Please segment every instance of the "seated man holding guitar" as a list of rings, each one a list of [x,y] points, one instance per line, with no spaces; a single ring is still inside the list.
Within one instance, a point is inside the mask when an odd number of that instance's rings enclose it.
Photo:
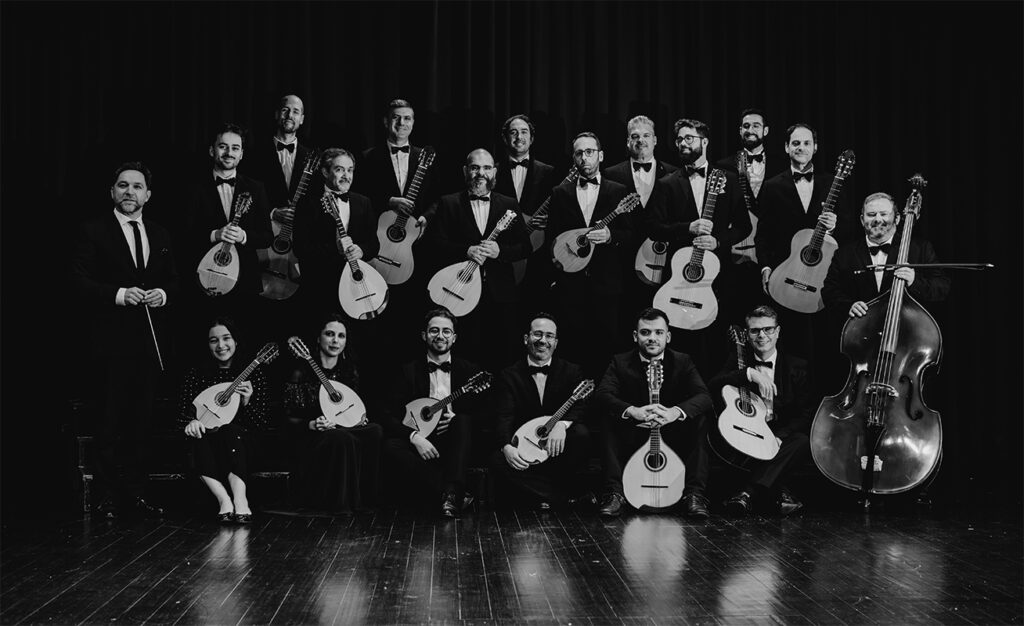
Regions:
[[[600,515],[611,517],[620,515],[624,501],[624,489],[640,488],[644,485],[623,485],[623,467],[627,460],[647,442],[654,426],[660,427],[663,444],[684,456],[686,468],[685,488],[682,494],[686,515],[696,518],[708,518],[708,501],[704,496],[708,475],[708,464],[706,440],[707,416],[712,412],[712,399],[690,356],[667,348],[671,335],[666,314],[658,309],[648,308],[640,313],[633,336],[637,348],[614,356],[598,386],[595,396],[598,408],[605,414],[605,493],[600,504]],[[659,402],[651,403],[646,372],[651,361],[662,361],[663,382]]]
[[[589,451],[589,432],[580,421],[583,417],[586,397],[593,389],[593,381],[584,381],[581,368],[577,365],[553,356],[558,343],[558,329],[554,318],[546,313],[536,313],[529,324],[528,332],[522,336],[528,355],[502,371],[495,393],[496,430],[500,447],[492,456],[489,464],[497,482],[504,483],[513,489],[510,500],[522,500],[524,495],[541,509],[562,508],[578,495],[577,472],[585,462]]]
[[[733,355],[720,373],[710,380],[709,386],[722,420],[727,418],[726,413],[736,408],[732,405],[722,405],[723,387],[745,388],[763,399],[768,408],[766,421],[780,448],[771,460],[757,460],[739,451],[743,446],[730,446],[720,438],[712,437],[716,450],[729,463],[751,472],[744,487],[725,502],[727,512],[741,515],[750,512],[758,503],[772,503],[784,516],[795,512],[804,506],[784,487],[779,488],[780,478],[799,461],[809,456],[808,433],[814,412],[807,370],[807,362],[800,358],[778,352],[776,347],[781,331],[776,310],[764,304],[747,313],[745,323],[746,341],[753,353],[753,358],[743,358],[748,367],[738,368],[738,355]],[[745,432],[754,432],[751,425]]]
[[[408,415],[407,404],[422,398],[447,399],[468,382],[478,369],[466,360],[452,357],[451,350],[457,338],[455,316],[445,309],[439,308],[427,312],[421,336],[426,348],[426,357],[405,364],[393,382],[389,398],[391,404],[384,417],[385,440],[383,450],[385,467],[389,469],[392,486],[404,496],[426,493],[441,500],[441,513],[447,517],[455,517],[474,500],[465,490],[467,461],[469,456],[471,435],[471,400],[460,400],[447,405],[427,435],[425,425]]]

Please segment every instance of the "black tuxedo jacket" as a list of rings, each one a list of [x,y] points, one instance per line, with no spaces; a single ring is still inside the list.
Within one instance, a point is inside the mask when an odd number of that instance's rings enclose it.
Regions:
[[[172,252],[171,236],[161,225],[149,219],[142,218],[151,251],[146,267],[140,270],[135,267],[133,256],[117,219],[111,213],[84,223],[72,257],[71,275],[76,292],[92,318],[89,326],[97,353],[109,358],[134,357],[151,354],[156,362],[149,324],[142,306],[119,306],[114,303],[119,288],[136,287],[165,290],[167,298],[166,306],[149,308],[157,336],[165,353],[171,341],[166,310],[176,305],[179,296],[177,271]]]
[[[635,234],[627,214],[616,217],[609,225],[611,238],[609,242],[594,247],[593,255],[587,267],[580,272],[568,273],[555,270],[557,286],[575,289],[588,285],[594,292],[610,295],[618,295],[623,291],[624,254],[635,247]],[[592,226],[614,211],[620,201],[629,193],[624,185],[602,176],[599,193],[590,224],[585,223],[576,192],[576,183],[564,182],[553,189],[548,224],[546,231],[548,251],[557,236],[568,230]]]
[[[406,404],[412,400],[430,397],[430,378],[427,368],[427,358],[425,354],[420,358],[403,365],[394,381],[387,405],[383,413],[383,427],[387,437],[409,439],[410,428],[402,424]],[[456,391],[475,374],[480,371],[479,367],[468,361],[457,357],[452,357],[451,392]],[[481,394],[468,394],[452,402],[452,409],[457,417],[469,420],[480,405]]]
[[[352,190],[370,198],[378,216],[388,210],[388,198],[403,196],[409,188],[418,166],[423,149],[415,146],[411,146],[408,171],[404,188],[399,189],[388,145],[371,147],[363,152],[353,183]],[[435,157],[434,164],[427,170],[415,202],[417,215],[425,215],[429,221],[432,214],[432,207],[437,199],[434,171],[437,162]]]
[[[876,286],[873,270],[855,275],[854,271],[873,264],[865,240],[863,236],[839,248],[834,256],[822,289],[822,295],[826,308],[838,317],[847,316],[852,303],[858,301],[868,302],[892,288],[894,274],[891,269],[884,272],[880,291]],[[940,269],[915,269],[915,281],[909,288],[909,293],[916,299],[927,302],[936,302],[946,299],[950,288],[950,278]],[[938,259],[931,244],[927,240],[911,237],[907,263],[937,263]],[[895,262],[901,239],[898,234],[893,240],[888,262]]]
[[[466,251],[469,246],[480,243],[494,228],[507,210],[514,210],[518,217],[496,238],[499,248],[499,256],[495,259],[489,259],[480,267],[484,288],[496,302],[514,302],[518,296],[511,262],[526,258],[532,250],[523,222],[523,218],[515,199],[496,192],[490,194],[490,205],[485,232],[481,234],[476,224],[466,191],[443,196],[439,200],[433,222],[428,232],[430,243],[434,249],[435,270],[467,259]]]
[[[775,367],[774,379],[777,389],[777,393],[773,403],[774,420],[768,424],[777,437],[783,438],[792,433],[801,433],[808,434],[816,406],[812,404],[810,384],[808,380],[807,362],[801,358],[778,352]],[[757,385],[749,382],[746,375],[746,369],[738,369],[736,356],[732,353],[724,368],[708,384],[714,400],[716,413],[721,413],[725,408],[721,393],[724,386],[744,387],[757,394]]]
[[[785,156],[773,158],[770,158],[766,149],[763,153],[766,165],[762,189],[764,184],[773,177],[780,173],[788,165],[788,160]],[[719,160],[715,163],[715,167],[738,174],[738,159],[741,149]],[[755,216],[759,216],[759,206],[760,190],[758,195],[754,195],[752,189],[750,190],[751,204],[751,210]]]
[[[625,185],[629,193],[637,192],[635,182],[632,175],[632,169],[630,159],[626,160],[608,167],[603,170],[603,174],[612,180],[621,184]],[[654,178],[655,182],[659,179],[678,170],[677,167],[663,161],[655,160],[655,171]]]
[[[553,357],[545,385],[544,401],[540,399],[537,387],[528,370],[528,364],[525,358],[502,370],[495,389],[496,444],[499,448],[510,442],[517,428],[531,419],[543,416],[550,416],[568,400],[577,386],[584,379],[582,370],[578,365]],[[574,404],[562,419],[575,422],[583,418],[586,400]]]
[[[263,183],[238,173],[236,179],[232,217],[238,204],[240,195],[245,192],[251,193],[252,202],[249,210],[240,220],[239,225],[246,233],[247,239],[245,245],[235,244],[240,264],[238,282],[233,291],[240,293],[259,294],[262,290],[262,279],[256,249],[269,247],[273,237],[269,215],[270,207]],[[225,226],[229,221],[225,216],[218,191],[214,185],[214,177],[211,170],[191,188],[184,231],[188,253],[192,257],[190,267],[195,268],[204,255],[216,244],[210,241],[211,232]]]
[[[531,216],[536,210],[551,194],[552,190],[559,180],[558,175],[552,166],[535,159],[530,159],[530,163],[524,183],[522,197],[517,201],[522,212]],[[498,165],[496,183],[494,191],[514,199],[516,195],[510,167],[507,160]]]
[[[698,207],[685,168],[657,180],[645,213],[646,219],[644,226],[646,234],[655,241],[665,241],[670,243],[670,254],[680,248],[692,245],[694,237],[689,230],[690,222],[700,218],[702,207]],[[752,229],[739,186],[739,180],[735,172],[724,171],[726,181],[724,191],[718,195],[712,219],[712,234],[718,241],[718,248],[714,251],[722,263],[727,263],[732,245],[749,235]],[[711,167],[706,171],[710,180]],[[707,198],[707,189],[705,185],[705,202]]]
[[[287,206],[296,190],[304,167],[312,154],[308,148],[300,143],[296,146],[291,182],[287,186],[275,146],[277,141],[272,137],[267,140],[260,142],[240,164],[239,169],[253,178],[262,182],[268,197],[271,209]],[[311,175],[321,178],[316,171]]]
[[[630,406],[644,406],[649,404],[649,394],[646,376],[647,365],[641,361],[638,349],[615,355],[608,367],[595,393],[595,402],[610,420],[619,420],[623,412]],[[706,414],[710,415],[713,407],[710,395],[693,362],[688,355],[666,348],[663,358],[663,381],[660,394],[661,404],[668,407],[675,406],[683,410],[690,420]]]
[[[788,258],[793,235],[800,230],[815,227],[822,208],[822,203],[826,198],[834,176],[815,166],[812,195],[806,214],[789,169],[765,181],[758,198],[759,214],[758,230],[755,236],[756,255],[761,266],[775,268]],[[837,223],[832,235],[840,246],[855,233],[856,220],[845,198],[847,194],[841,193],[834,209],[837,217]]]

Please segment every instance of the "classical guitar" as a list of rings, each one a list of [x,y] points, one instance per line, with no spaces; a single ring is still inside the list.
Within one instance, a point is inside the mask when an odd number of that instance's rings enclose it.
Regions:
[[[748,163],[746,150],[741,149],[737,158],[737,166],[740,188],[745,206],[753,229],[747,237],[733,245],[731,249],[734,264],[748,262],[757,263],[755,240],[758,218],[752,211],[756,201],[754,197],[748,174]]]
[[[347,260],[339,280],[338,295],[343,311],[354,319],[371,319],[380,315],[387,305],[389,298],[388,285],[381,275],[370,265],[364,261],[351,258],[343,243],[347,235],[343,221],[331,193],[326,190],[321,199],[324,211],[336,221],[336,243],[338,251]]]
[[[263,289],[260,295],[271,300],[282,300],[290,298],[300,287],[300,269],[298,260],[293,250],[293,223],[294,219],[293,214],[281,221],[275,220],[271,222],[274,238],[270,247],[258,249],[257,254],[261,266]],[[293,211],[307,190],[310,178],[319,166],[319,155],[311,154],[305,163],[294,193],[287,206]]]
[[[768,282],[768,292],[776,302],[793,311],[804,313],[815,313],[824,307],[821,290],[834,254],[838,246],[836,240],[826,232],[826,228],[819,222],[814,229],[802,229],[792,236],[790,257],[771,272]],[[855,156],[853,150],[846,150],[838,157],[835,174],[826,198],[822,205],[822,213],[834,211],[844,181],[853,170]]]
[[[510,444],[516,447],[520,457],[529,464],[538,464],[545,461],[550,457],[547,447],[548,435],[557,423],[565,416],[575,403],[586,398],[593,392],[595,385],[591,379],[580,382],[567,400],[550,416],[543,416],[534,418],[521,425],[516,431]]]
[[[718,431],[724,441],[737,451],[749,457],[760,460],[769,460],[775,457],[779,450],[779,444],[767,422],[773,417],[769,403],[743,385],[737,386],[728,385],[721,389],[725,407],[718,420]],[[736,327],[730,327],[729,334],[736,347],[738,369],[745,370],[745,331]]]
[[[555,240],[552,248],[553,262],[556,267],[567,273],[574,273],[583,270],[589,263],[593,255],[594,245],[586,238],[589,232],[605,228],[614,219],[620,215],[633,211],[640,203],[640,195],[634,192],[629,194],[620,201],[615,209],[593,226],[568,230],[558,235]]]
[[[690,330],[701,330],[713,323],[718,314],[718,303],[712,285],[720,270],[720,260],[713,252],[689,246],[675,251],[671,263],[672,273],[670,279],[657,291],[653,300],[653,306],[665,312],[672,327]],[[701,214],[701,219],[712,220],[718,195],[724,191],[726,180],[724,172],[719,169],[713,169],[708,178],[703,210]]]
[[[220,383],[210,386],[195,397],[192,403],[196,411],[195,419],[208,429],[215,429],[232,422],[239,409],[241,400],[239,395],[235,393],[239,385],[243,382],[262,364],[268,363],[278,356],[279,352],[277,344],[267,343],[259,352],[255,358],[233,381]]]
[[[363,402],[354,390],[340,382],[328,379],[318,363],[312,356],[303,342],[297,337],[293,336],[287,340],[288,347],[296,357],[305,360],[311,367],[321,386],[319,392],[319,403],[323,416],[331,423],[341,427],[350,427],[360,425],[366,421],[366,408]]]
[[[639,247],[634,262],[634,268],[637,276],[643,283],[654,286],[660,286],[665,278],[665,271],[667,257],[668,243],[647,238]]]
[[[649,440],[634,453],[623,470],[623,489],[626,500],[636,508],[647,507],[653,509],[663,509],[671,506],[678,502],[682,496],[685,482],[685,466],[677,454],[662,441],[660,431],[661,426],[656,424],[651,426]],[[650,404],[660,403],[660,391],[663,380],[663,366],[661,360],[652,360],[647,366],[647,378]]]
[[[523,214],[524,226],[529,236],[533,252],[539,250],[544,244],[546,230],[533,225],[533,220],[545,217],[549,213],[551,196],[549,195],[539,207],[531,215]],[[513,270],[516,284],[520,284],[524,277],[528,259],[523,259],[513,262]],[[577,168],[573,165],[565,178],[558,184],[563,184],[567,182],[575,183],[579,175]]]
[[[421,234],[421,226],[415,215],[402,211],[387,210],[383,212],[378,219],[377,237],[380,243],[380,249],[376,257],[369,262],[385,280],[390,285],[402,284],[410,278],[414,269],[414,260],[411,248]],[[434,148],[428,146],[421,150],[416,170],[403,197],[415,203],[428,170],[435,160]],[[408,223],[409,218],[413,218],[412,224]]]
[[[479,302],[482,289],[480,266],[476,261],[468,260],[455,263],[439,270],[428,283],[429,296],[433,302],[450,310],[452,314],[458,317],[464,316],[473,310]],[[515,210],[507,210],[487,237],[485,241],[494,241],[517,217]]]
[[[232,290],[238,279],[240,268],[237,252],[233,243],[221,242],[213,246],[200,261],[197,270],[198,280],[208,296],[215,296],[226,294]],[[242,192],[235,197],[233,216],[229,224],[237,227],[240,220],[251,207],[251,195],[247,192]]]
[[[419,432],[420,436],[427,437],[434,432],[444,411],[457,399],[468,394],[478,393],[487,389],[492,384],[493,376],[488,372],[478,372],[469,379],[466,383],[443,399],[425,398],[414,399],[406,404],[402,423],[407,426]]]

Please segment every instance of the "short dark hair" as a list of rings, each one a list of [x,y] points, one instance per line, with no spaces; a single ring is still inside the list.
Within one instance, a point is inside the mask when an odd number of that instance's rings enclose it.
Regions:
[[[350,158],[355,166],[356,160],[353,154],[349,151],[343,148],[327,148],[322,152],[321,159],[321,168],[325,170],[329,168],[329,163],[339,156],[346,156]]]
[[[540,319],[546,319],[551,321],[557,328],[558,322],[554,315],[550,313],[543,311],[538,311],[531,315],[527,322],[525,332],[529,333],[533,321]]]
[[[246,143],[245,129],[233,123],[225,123],[216,131],[212,138],[211,146],[215,146],[217,141],[220,137],[222,135],[226,133],[235,133],[241,138],[243,151]]]
[[[152,175],[150,170],[141,161],[132,161],[130,162],[125,162],[118,166],[114,172],[112,186],[116,184],[121,173],[132,170],[141,172],[144,177],[147,188],[151,188]]]
[[[516,114],[508,118],[503,124],[501,129],[502,137],[504,137],[508,132],[512,122],[518,119],[526,123],[530,131],[531,136],[535,136],[535,126],[528,116],[524,114]]]
[[[450,310],[445,307],[441,306],[429,310],[424,317],[424,330],[426,330],[429,325],[430,320],[436,317],[440,317],[448,319],[452,322],[453,331],[457,331],[457,326],[458,324],[456,316],[454,316]]]
[[[681,118],[675,122],[673,127],[674,129],[673,135],[678,137],[679,130],[684,127],[689,127],[694,129],[700,137],[705,139],[709,137],[710,131],[708,125],[698,120],[687,118]]]
[[[743,119],[743,118],[749,115],[757,115],[761,117],[763,125],[768,126],[768,120],[766,116],[761,109],[753,108],[745,108],[741,113],[740,118],[741,124]]]
[[[595,133],[589,131],[585,131],[576,135],[573,139],[570,145],[574,145],[577,139],[586,137],[595,139],[598,151],[602,149],[600,140]]]
[[[657,319],[661,319],[665,321],[666,326],[670,325],[669,320],[666,313],[660,309],[653,307],[647,307],[638,314],[637,323],[641,321],[653,321]]]
[[[396,98],[389,101],[384,112],[385,120],[396,108],[407,108],[414,109],[410,102],[404,99]]]
[[[805,123],[800,122],[792,125],[787,129],[786,134],[786,144],[790,141],[793,132],[799,128],[804,128],[808,130],[812,133],[812,138],[815,144],[819,143],[818,142],[818,138],[816,130],[809,125]]]
[[[774,320],[778,323],[778,315],[775,309],[768,305],[760,305],[746,314],[745,317],[745,322],[749,322],[750,319],[763,317],[766,318],[770,318]]]

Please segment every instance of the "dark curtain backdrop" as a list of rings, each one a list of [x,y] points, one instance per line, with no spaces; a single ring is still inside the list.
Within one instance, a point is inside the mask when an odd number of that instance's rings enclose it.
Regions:
[[[904,200],[909,176],[920,171],[930,180],[918,232],[932,239],[942,260],[996,263],[993,272],[956,272],[950,301],[934,309],[945,336],[941,375],[926,395],[943,416],[946,452],[941,483],[949,493],[1006,493],[1019,502],[1022,471],[1020,449],[1021,257],[1022,7],[1021,3],[728,3],[664,2],[544,3],[511,2],[305,3],[2,3],[2,11],[2,142],[4,503],[21,502],[27,470],[61,494],[69,451],[55,444],[65,405],[55,402],[31,415],[19,408],[25,396],[57,398],[61,387],[47,376],[73,377],[90,366],[75,350],[85,331],[78,326],[64,274],[67,248],[79,220],[109,210],[110,171],[121,161],[141,158],[155,170],[151,213],[174,217],[176,192],[197,169],[207,168],[205,153],[215,126],[231,120],[266,136],[278,97],[294,91],[306,101],[303,141],[320,147],[341,146],[357,151],[383,139],[382,106],[394,96],[409,99],[416,107],[415,143],[437,147],[446,192],[459,186],[461,158],[474,147],[495,145],[499,124],[510,114],[527,111],[539,127],[533,155],[567,169],[570,137],[591,129],[604,141],[606,166],[625,158],[625,120],[644,113],[657,123],[659,157],[674,161],[671,122],[684,115],[710,124],[712,159],[737,148],[738,112],[751,105],[767,111],[770,154],[781,159],[785,127],[805,121],[819,130],[818,168],[831,169],[842,149],[855,149],[858,163],[846,190],[859,202],[866,194],[883,189]]]

